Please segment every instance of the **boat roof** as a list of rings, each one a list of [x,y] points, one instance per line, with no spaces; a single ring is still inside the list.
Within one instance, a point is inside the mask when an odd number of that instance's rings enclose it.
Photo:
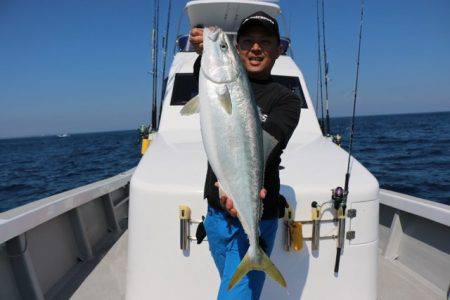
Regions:
[[[221,27],[225,31],[235,32],[244,18],[258,11],[262,11],[275,18],[279,16],[281,12],[280,8],[278,4],[279,0],[267,0],[263,1],[251,0],[230,0],[226,1],[220,0],[196,0],[194,1],[190,1],[186,4],[185,9],[189,19],[190,27],[203,26],[209,26],[213,25]]]

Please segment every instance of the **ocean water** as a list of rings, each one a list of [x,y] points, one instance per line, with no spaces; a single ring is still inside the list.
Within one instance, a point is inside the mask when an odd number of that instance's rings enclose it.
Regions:
[[[354,156],[376,176],[382,188],[450,205],[450,112],[440,113],[391,115],[357,117],[356,122],[353,146]],[[343,147],[347,149],[349,137],[351,118],[338,118],[331,121],[333,131],[344,136]]]
[[[29,202],[113,176],[136,166],[140,158],[139,134],[137,130],[133,131],[124,131],[101,133],[77,134],[62,138],[54,136],[48,137],[40,137],[0,140],[0,212],[22,205]]]
[[[113,176],[136,166],[140,158],[139,152],[140,148],[138,132],[133,130],[103,133],[77,134],[65,138],[51,137],[41,137],[0,140],[0,212],[58,193]],[[450,204],[450,112],[444,113],[397,115],[358,117],[356,121],[354,145],[354,156],[376,176],[383,188],[443,203]],[[336,118],[331,120],[332,131],[344,136],[343,148],[347,147],[348,136],[351,118]]]

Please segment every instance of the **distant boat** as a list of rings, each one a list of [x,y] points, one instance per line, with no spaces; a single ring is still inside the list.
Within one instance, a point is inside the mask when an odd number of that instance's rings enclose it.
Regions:
[[[70,135],[68,133],[64,133],[62,134],[58,134],[57,136],[61,138],[69,137]]]

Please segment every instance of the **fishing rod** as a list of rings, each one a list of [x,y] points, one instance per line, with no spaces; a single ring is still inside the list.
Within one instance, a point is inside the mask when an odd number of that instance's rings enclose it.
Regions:
[[[152,42],[153,46],[152,53],[152,62],[153,66],[152,73],[153,77],[152,84],[153,87],[152,92],[152,131],[156,130],[158,126],[157,121],[157,86],[158,76],[157,72],[158,58],[158,44],[159,34],[158,30],[159,22],[159,0],[154,0],[154,14],[153,19]]]
[[[163,37],[163,63],[162,80],[161,85],[162,83],[161,90],[161,99],[159,111],[158,124],[158,128],[160,122],[162,111],[164,93],[164,89],[165,85],[164,86],[164,81],[166,77],[166,62],[168,45],[168,41],[170,25],[171,10],[172,4],[172,0],[168,0],[168,13],[166,25],[165,37]]]
[[[157,0],[154,0],[154,12],[153,16],[152,33],[152,125],[151,123],[152,128],[151,129],[152,131],[156,129],[156,115],[157,111],[156,102],[156,95],[155,90],[156,86],[155,82],[156,68],[156,50],[157,52],[156,43],[156,12]]]
[[[351,163],[351,157],[354,133],[355,118],[356,104],[358,92],[359,80],[360,56],[362,36],[363,23],[364,9],[364,0],[361,0],[360,24],[359,31],[358,49],[357,53],[356,70],[355,86],[353,103],[353,107],[352,118],[349,142],[349,149],[348,154],[347,169],[345,177],[345,181],[344,190],[340,187],[336,188],[333,192],[333,200],[335,200],[335,208],[338,212],[338,241],[337,250],[334,271],[336,275],[339,271],[340,258],[341,254],[344,244],[345,222],[345,214],[347,201],[347,197],[349,192],[349,183],[351,171],[350,169]]]
[[[325,96],[325,106],[326,112],[325,135],[329,135],[330,133],[330,124],[329,109],[328,98],[329,100],[328,93],[328,86],[329,64],[327,58],[326,44],[325,27],[325,15],[324,0],[322,0],[322,32],[323,42],[324,64],[324,68]]]
[[[166,25],[166,29],[165,36],[163,40],[163,70],[162,75],[164,80],[166,73],[165,75],[166,69],[166,61],[168,44],[168,40],[170,25],[171,10],[172,0],[169,0],[168,3],[168,13]]]
[[[317,6],[316,6],[317,28],[317,35],[318,57],[318,75],[316,89],[316,107],[318,107],[319,95],[319,86],[320,88],[320,95],[321,111],[321,115],[320,126],[323,134],[325,134],[324,127],[324,119],[323,98],[323,88],[322,83],[323,85],[322,74],[322,58],[320,37],[321,37],[320,33],[319,0],[316,1]]]

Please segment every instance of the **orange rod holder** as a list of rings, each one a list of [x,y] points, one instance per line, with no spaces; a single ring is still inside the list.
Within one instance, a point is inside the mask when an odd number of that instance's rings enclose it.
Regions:
[[[285,250],[290,251],[291,249],[295,251],[299,251],[302,249],[303,245],[302,222],[293,220],[293,212],[291,208],[286,208],[285,213],[284,222],[285,220]]]
[[[144,155],[148,148],[151,142],[148,138],[143,138],[142,140],[141,151],[141,155]]]

